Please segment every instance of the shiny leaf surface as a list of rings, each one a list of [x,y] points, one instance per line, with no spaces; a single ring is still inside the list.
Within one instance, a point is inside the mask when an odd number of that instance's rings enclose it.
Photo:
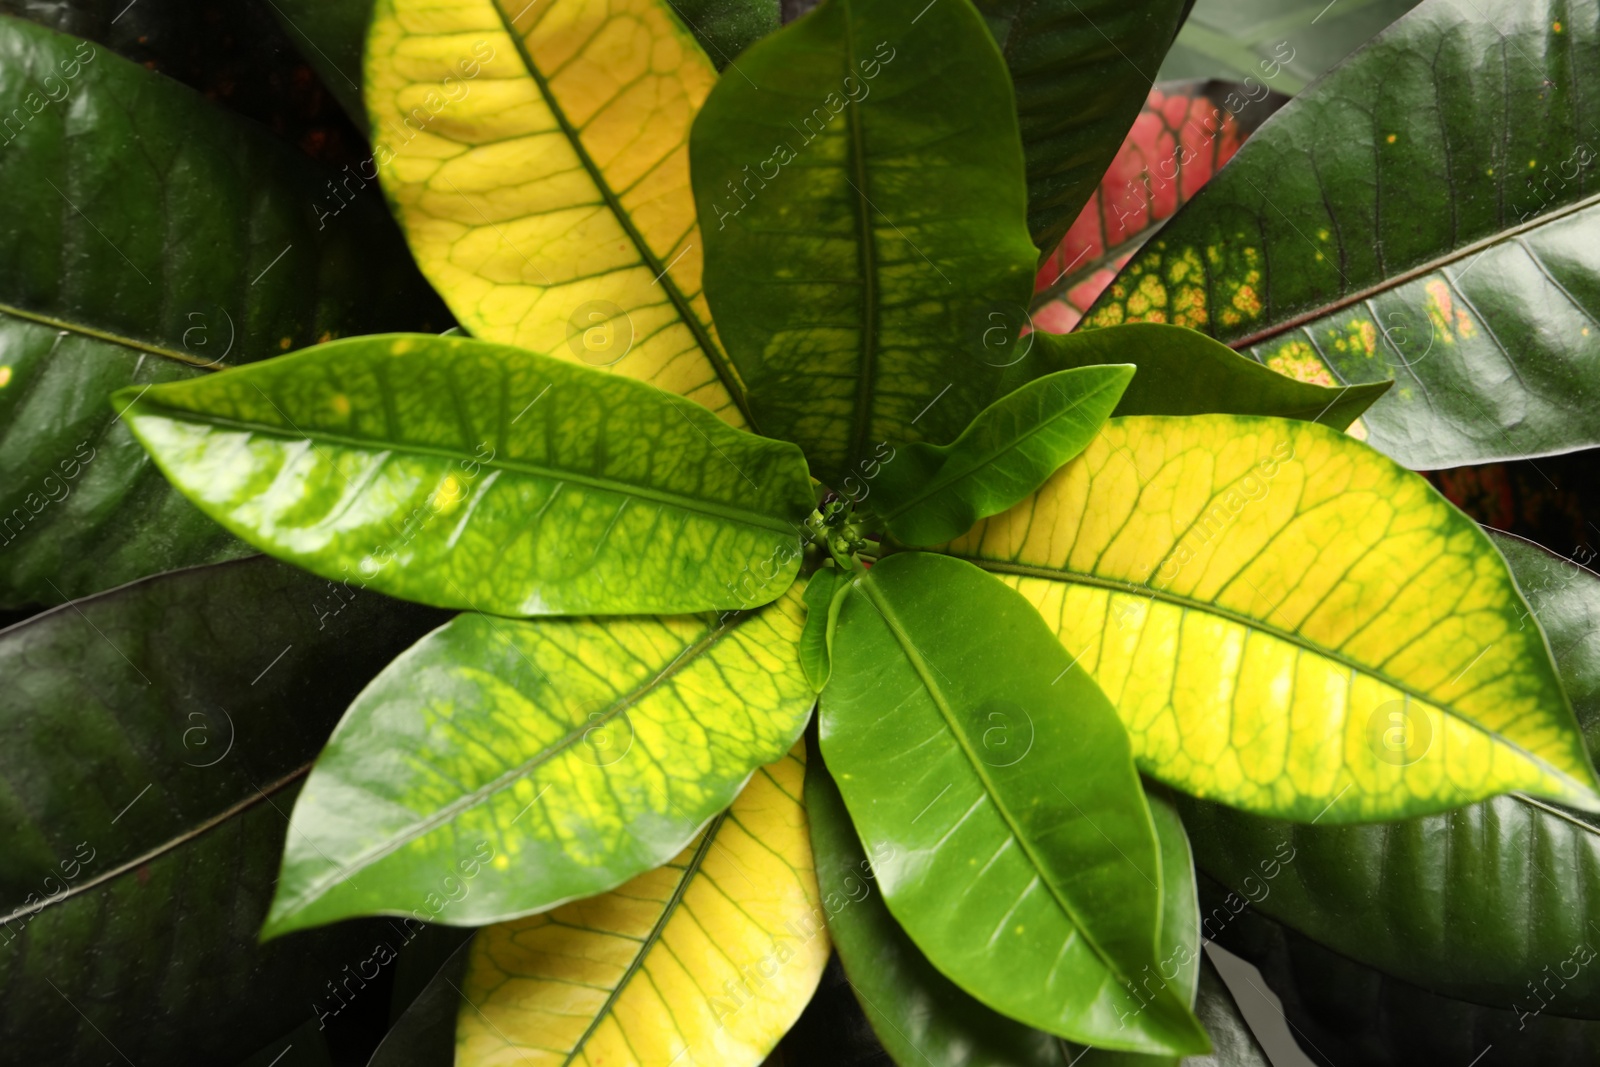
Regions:
[[[745,77],[722,77],[696,120],[690,140],[695,197],[707,247],[706,286],[721,335],[749,388],[751,408],[763,432],[801,444],[818,479],[835,487],[882,441],[950,441],[999,394],[999,362],[985,364],[986,338],[1001,344],[1018,325],[1037,253],[1026,235],[1023,166],[1006,68],[976,13],[967,3],[926,5],[915,0],[829,0],[810,15],[752,46],[738,61]]]
[[[295,813],[268,935],[366,913],[412,914],[421,906],[424,920],[474,926],[547,910],[568,900],[607,891],[671,858],[724,806],[754,769],[783,756],[801,732],[815,698],[797,662],[802,607],[798,590],[760,612],[730,616],[514,621],[466,613],[429,635],[393,662],[357,699],[322,753]]]
[[[326,336],[389,326],[408,329],[448,318],[415,270],[376,198],[358,199],[319,229],[317,210],[327,176],[269,135],[172,81],[95,46],[11,18],[0,18],[0,112],[13,120],[0,134],[0,179],[10,203],[0,233],[0,607],[57,603],[170,568],[247,554],[247,550],[170,489],[105,401],[115,388],[199,377],[203,366],[260,359]]]
[[[1237,416],[1113,419],[1085,451],[1019,507],[983,523],[948,549],[1002,576],[1033,603],[1119,708],[1143,770],[1193,795],[1296,821],[1348,822],[1430,813],[1516,789],[1600,809],[1592,767],[1542,634],[1527,622],[1529,607],[1488,538],[1420,478],[1345,435],[1309,422]],[[1412,727],[1403,737],[1390,732],[1395,715]]]
[[[1204,1051],[1205,1037],[1180,996],[1170,988],[1135,996],[1133,981],[1158,961],[1162,870],[1150,815],[1116,711],[1021,597],[973,566],[924,552],[890,556],[853,580],[838,613],[833,674],[821,702],[820,738],[823,754],[868,850],[888,908],[935,967],[987,1006],[1051,1033],[1099,1045],[1141,1051]]]
[[[1600,23],[1569,13],[1566,0],[1497,0],[1477,6],[1428,0],[1287,107],[1132,260],[1083,322],[1163,321],[1200,328],[1285,374],[1326,384],[1398,380],[1363,419],[1369,442],[1408,467],[1430,469],[1570,451],[1600,443],[1600,397],[1592,370],[1600,344],[1600,262],[1594,255],[1600,210],[1594,203],[1597,141],[1583,117],[1583,95],[1600,80]],[[1486,76],[1484,56],[1502,56],[1494,76]]]
[[[1149,0],[1134,5],[1113,0],[1046,0],[1037,4],[1012,0],[981,0],[976,4],[1000,48],[1015,86],[1016,106],[1026,159],[1029,233],[1039,249],[1053,249],[1100,182],[1138,112],[1186,6],[1183,0]]]
[[[1090,1067],[1114,1063],[1156,1065],[1177,1062],[1169,1058],[1095,1050],[1084,1054],[1071,1044],[986,1008],[938,972],[900,927],[872,887],[873,872],[836,787],[819,761],[807,766],[806,800],[821,893],[829,916],[829,928],[858,1001],[882,1043],[901,1067],[1063,1067],[1074,1062]],[[1190,855],[1182,826],[1173,810],[1157,800],[1150,805],[1160,847],[1164,885],[1160,979],[1172,980],[1178,992],[1193,1001],[1201,959],[1197,909]],[[1201,1014],[1237,1014],[1214,975],[1203,981],[1198,1010]],[[1230,1061],[1197,1056],[1183,1061],[1192,1065]]]
[[[1252,960],[1278,997],[1298,1043],[1314,1063],[1360,1064],[1364,1067],[1460,1067],[1478,1056],[1482,1063],[1537,1064],[1541,1067],[1585,1067],[1600,1053],[1600,1023],[1557,1015],[1562,999],[1559,970],[1577,967],[1590,950],[1567,946],[1536,979],[1546,983],[1547,1011],[1538,1011],[1539,1000],[1524,989],[1519,1005],[1482,1005],[1441,997],[1345,958],[1255,913],[1246,912],[1228,933],[1227,945]]]
[[[323,987],[342,967],[370,957],[375,928],[357,924],[275,946],[255,942],[286,831],[285,814],[317,748],[351,697],[390,657],[439,620],[441,614],[364,592],[334,591],[322,580],[260,557],[163,575],[60,607],[0,632],[0,667],[9,683],[0,695],[0,775],[9,783],[0,813],[0,977],[8,992],[0,1032],[13,1050],[46,1050],[53,1063],[122,1062],[113,1047],[138,1063],[227,1062],[295,1027],[318,1005],[329,1014],[341,1010]]]
[[[1236,153],[1241,144],[1284,100],[1258,87],[1225,82],[1170,82],[1154,85],[1133,125],[1092,196],[1037,273],[1031,323],[1037,329],[1055,333],[1069,333],[1131,255]]]
[[[837,617],[839,595],[847,584],[849,576],[829,560],[807,580],[804,598],[806,617],[799,648],[802,667],[814,690],[820,694],[831,674],[831,649],[832,633]]]
[[[457,1064],[463,1067],[556,1063],[594,1067],[664,1067],[677,1062],[752,1067],[762,1062],[809,1001],[829,955],[802,801],[805,750],[799,745],[782,760],[758,770],[736,800],[673,860],[610,893],[569,904],[553,912],[484,929],[474,940],[458,1025]]]
[[[688,127],[717,76],[712,64],[664,0],[560,0],[530,5],[517,0],[377,0],[366,52],[366,94],[383,185],[423,270],[471,335],[601,367],[688,396],[736,425],[745,425],[739,386],[712,328],[700,282],[703,248],[689,186]]]
[[[378,590],[434,605],[512,615],[693,611],[759,605],[781,594],[799,569],[798,525],[813,508],[813,494],[798,448],[732,429],[693,404],[642,384],[502,345],[457,338],[400,335],[349,340],[197,381],[117,394],[125,418],[174,484],[221,524],[266,551],[334,579],[358,578]]]
[[[1201,864],[1208,873],[1255,900],[1259,909],[1339,952],[1425,988],[1505,1009],[1514,1003],[1529,1011],[1538,1005],[1528,988],[1569,957],[1574,943],[1600,944],[1592,925],[1600,922],[1600,824],[1592,817],[1524,797],[1510,796],[1435,816],[1385,825],[1345,827],[1293,826],[1178,797]],[[1581,721],[1592,730],[1600,719],[1600,577],[1525,541],[1495,533],[1494,542],[1506,556],[1535,613],[1524,621],[1528,630],[1541,623]],[[1561,969],[1559,991],[1553,985],[1539,999],[1558,993],[1551,1013],[1600,1019],[1600,977],[1593,968]]]
[[[1015,365],[1018,380],[1070,368],[1115,363],[1133,364],[1138,371],[1117,404],[1113,416],[1226,414],[1263,415],[1319,422],[1343,430],[1389,387],[1389,383],[1334,387],[1301,382],[1273,372],[1196,331],[1165,325],[1139,323],[1059,336],[1040,332],[1020,339],[1024,354]]]
[[[872,507],[887,532],[902,544],[921,546],[940,544],[964,533],[978,520],[1004,511],[1035,491],[1061,465],[1081,451],[1114,410],[1135,374],[1131,365],[1110,365],[1063,370],[1033,380],[984,408],[954,442],[943,446],[917,442],[899,448],[892,461],[883,464],[873,489]]]
[[[1419,0],[1342,0],[1332,6],[1324,0],[1197,0],[1160,69],[1162,79],[1213,77],[1251,80],[1292,96],[1413,8]]]

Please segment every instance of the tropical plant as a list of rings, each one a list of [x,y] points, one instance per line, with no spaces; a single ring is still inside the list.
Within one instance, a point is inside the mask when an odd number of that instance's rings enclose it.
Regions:
[[[378,0],[368,18],[283,16],[362,105],[373,154],[326,196],[308,166],[169,81],[74,38],[8,18],[0,27],[21,151],[0,157],[22,204],[0,272],[0,399],[14,474],[0,583],[10,606],[59,605],[0,634],[24,688],[0,708],[16,734],[6,975],[23,1014],[72,1026],[71,1060],[126,1032],[138,1056],[236,1061],[320,1036],[396,958],[438,973],[373,1062],[425,1062],[441,1039],[460,1063],[761,1064],[813,1000],[832,948],[877,1040],[896,1063],[1264,1062],[1200,949],[1230,926],[1239,891],[1303,938],[1442,1000],[1494,1002],[1583,930],[1572,900],[1593,875],[1508,865],[1496,829],[1530,824],[1570,855],[1592,850],[1600,787],[1582,729],[1596,722],[1594,655],[1571,653],[1600,611],[1594,575],[1474,523],[1413,469],[1593,445],[1582,396],[1593,272],[1574,243],[1590,209],[1577,101],[1600,30],[1549,0],[1476,18],[1428,0],[1259,129],[1226,88],[1148,94],[1185,3],[831,0],[779,30],[773,6],[680,8],[659,0]],[[1135,116],[1172,99],[1170,152],[1214,155],[1123,238],[1104,227]],[[1461,878],[1435,842],[1455,835],[1483,936],[1458,938],[1416,893],[1349,873],[1404,868],[1407,888]],[[1062,293],[1075,239],[1112,278],[1071,334],[1035,330],[1028,307]],[[194,897],[219,936],[193,952],[167,909],[126,904],[151,880]],[[61,959],[104,931],[113,966],[36,989],[28,961]],[[229,993],[227,1013],[139,1029],[154,1004],[192,1006],[211,958]],[[1522,157],[1560,165],[1519,219]],[[1398,324],[1416,300],[1438,346],[1412,357]],[[241,1010],[252,981],[292,991],[302,1006]],[[1574,308],[1537,325],[1517,300],[1526,287]],[[214,356],[203,329],[220,312],[238,326],[238,348]],[[424,284],[363,186],[380,183]],[[1516,78],[1477,76],[1491,31]],[[50,747],[82,733],[96,770],[78,767]],[[1377,371],[1381,344],[1401,356],[1402,384]],[[365,27],[364,72],[351,78],[352,26]],[[1570,1013],[1597,1002],[1580,967]]]

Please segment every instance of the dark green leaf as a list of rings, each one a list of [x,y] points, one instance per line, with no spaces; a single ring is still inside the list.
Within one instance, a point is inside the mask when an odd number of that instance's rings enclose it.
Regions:
[[[686,24],[719,71],[725,69],[749,46],[779,28],[780,6],[778,0],[665,0],[680,19]]]
[[[815,502],[799,449],[736,430],[695,404],[634,380],[510,347],[454,337],[388,336],[352,339],[193,382],[118,393],[118,406],[164,472],[208,514],[238,535],[278,556],[331,578],[358,579],[383,592],[436,605],[511,615],[680,612],[756,606],[780,596],[799,570],[799,528]]]
[[[1184,0],[1043,0],[978,0],[977,6],[998,43],[1013,80],[1027,173],[1029,230],[1034,243],[1042,250],[1053,250],[1095,190],[1143,104],[1182,15]]]
[[[888,908],[934,965],[983,1004],[1041,1029],[1087,1043],[1141,1051],[1204,1051],[1205,1037],[1179,994],[1170,988],[1148,990],[1148,1003],[1133,991],[1144,967],[1157,967],[1161,868],[1149,811],[1117,713],[1021,595],[969,564],[943,556],[911,552],[888,557],[852,580],[837,622],[833,674],[821,700],[821,747],[873,862]]]
[[[1319,422],[1343,430],[1389,388],[1391,383],[1330,387],[1301,382],[1273,372],[1196,331],[1179,327],[1141,323],[1065,335],[1035,333],[1021,339],[1026,354],[1016,365],[1020,377],[1097,364],[1132,363],[1138,370],[1114,411],[1113,416],[1222,414],[1265,415]]]
[[[338,100],[358,129],[367,130],[367,118],[361,95],[363,47],[375,0],[264,0],[326,87]]]
[[[357,698],[321,754],[295,814],[267,934],[271,936],[360,914],[387,913],[458,925],[485,925],[605,892],[672,859],[718,811],[726,808],[755,768],[782,758],[801,732],[815,699],[799,664],[800,598],[798,589],[756,613],[656,618],[506,620],[465,613],[429,635],[392,663]]]
[[[1000,365],[985,363],[985,337],[1009,337],[1028,301],[1036,252],[1026,233],[1023,163],[1006,68],[971,5],[917,0],[829,0],[810,15],[751,47],[739,60],[740,72],[720,79],[696,119],[690,141],[691,175],[706,248],[705,289],[722,339],[748,387],[752,411],[763,432],[802,444],[818,479],[836,488],[881,441],[951,441],[977,413],[999,396]]]
[[[850,576],[829,560],[808,579],[804,597],[806,620],[800,641],[801,665],[814,690],[820,693],[826,684],[831,671],[831,647],[832,633],[837,617],[840,596]]]
[[[374,1053],[367,1067],[437,1067],[454,1062],[456,1043],[456,1021],[461,1002],[460,988],[469,958],[470,942],[459,946],[441,966],[413,1002],[399,1018]]]
[[[1161,68],[1160,79],[1197,78],[1252,79],[1254,86],[1263,84],[1280,93],[1294,94],[1414,7],[1419,0],[1277,0],[1197,0]]]
[[[1556,972],[1578,966],[1591,950],[1569,946],[1529,979],[1542,989],[1548,1010],[1538,1011],[1539,1000],[1525,988],[1515,1003],[1476,1004],[1445,998],[1352,961],[1248,909],[1224,936],[1224,944],[1259,967],[1266,982],[1282,1001],[1286,1020],[1300,1047],[1316,1064],[1369,1067],[1471,1067],[1475,1059],[1481,1067],[1497,1064],[1537,1065],[1541,1067],[1588,1067],[1600,1054],[1600,1023],[1560,1016],[1562,988]],[[1589,938],[1587,945],[1600,945],[1600,939]]]
[[[0,774],[8,784],[0,810],[0,980],[8,989],[0,1034],[9,1049],[50,1049],[54,1063],[121,1062],[107,1041],[136,1063],[234,1062],[322,1008],[338,1012],[324,985],[371,956],[375,930],[392,939],[390,927],[354,926],[263,949],[256,944],[297,783],[346,703],[384,662],[442,617],[436,612],[342,589],[270,560],[258,558],[162,575],[48,611],[0,633],[0,673],[10,682],[0,694]]]
[[[50,604],[173,567],[242,554],[245,550],[169,489],[104,400],[114,388],[198,377],[202,366],[259,359],[331,334],[448,320],[416,272],[374,190],[335,211],[326,207],[325,175],[267,134],[175,83],[90,44],[0,17],[0,64],[9,73],[0,93],[0,114],[10,118],[0,135],[0,179],[10,206],[0,226],[0,542],[0,605]]]
[[[1331,385],[1398,380],[1362,419],[1367,441],[1411,468],[1430,469],[1570,451],[1600,443],[1600,394],[1591,369],[1600,350],[1600,207],[1593,203],[1600,141],[1586,116],[1586,97],[1600,81],[1600,22],[1571,12],[1565,0],[1489,0],[1463,7],[1450,0],[1428,0],[1274,116],[1132,261],[1084,318],[1086,327],[1140,320],[1194,326],[1290,376]]]
[[[1527,983],[1568,957],[1575,942],[1600,943],[1600,819],[1514,794],[1435,816],[1389,824],[1336,827],[1287,824],[1178,796],[1201,868],[1255,902],[1262,911],[1335,950],[1398,977],[1453,997],[1501,1006],[1528,999]],[[1522,540],[1493,534],[1545,631],[1580,721],[1592,734],[1600,713],[1600,577]],[[1600,968],[1586,967],[1568,978],[1560,993],[1561,1014],[1600,1019]],[[1206,918],[1206,936],[1216,936],[1214,917]],[[1403,732],[1415,724],[1399,719],[1392,727]]]
[[[928,962],[872,889],[873,872],[835,786],[821,760],[811,760],[807,766],[806,799],[818,875],[832,937],[861,1006],[881,1041],[902,1067],[968,1067],[1062,1067],[1066,1064],[1171,1064],[1168,1058],[1096,1050],[1081,1058],[1073,1045],[992,1011],[962,991]],[[1201,957],[1194,883],[1188,847],[1178,815],[1159,801],[1150,805],[1161,849],[1164,883],[1170,887],[1163,903],[1160,974],[1193,1002]],[[1222,1017],[1226,1027],[1227,1007],[1202,1003],[1198,1010]],[[1211,1062],[1202,1058],[1184,1061],[1191,1064]],[[1218,994],[1207,987],[1208,999]]]
[[[917,442],[902,446],[878,469],[871,506],[889,534],[902,544],[921,546],[941,544],[964,534],[978,520],[1003,512],[1031,494],[1063,464],[1081,452],[1111,414],[1134,375],[1134,366],[1124,365],[1083,367],[1055,372],[1026,384],[982,410],[954,442],[943,446]]]

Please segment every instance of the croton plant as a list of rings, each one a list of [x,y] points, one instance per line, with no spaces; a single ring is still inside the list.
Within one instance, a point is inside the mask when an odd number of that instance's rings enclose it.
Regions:
[[[370,156],[332,177],[262,130],[104,45],[121,15],[83,16],[98,44],[12,17],[0,22],[0,172],[10,195],[0,259],[0,463],[5,471],[0,593],[18,621],[2,633],[4,981],[9,1062],[263,1063],[334,1049],[343,1016],[396,1013],[375,1063],[736,1065],[893,1062],[906,1066],[1267,1062],[1201,950],[1217,938],[1260,962],[1310,1052],[1342,1029],[1339,1062],[1588,1062],[1600,1047],[1600,903],[1600,789],[1583,730],[1600,727],[1600,579],[1568,560],[1473,522],[1415,471],[1564,453],[1599,444],[1600,225],[1589,97],[1600,83],[1600,11],[1568,0],[1425,0],[1313,84],[1300,52],[1328,51],[1314,3],[1237,83],[1151,84],[1188,8],[1181,0],[827,0],[780,28],[777,4],[676,5],[668,0],[378,0],[277,10],[368,134]]]

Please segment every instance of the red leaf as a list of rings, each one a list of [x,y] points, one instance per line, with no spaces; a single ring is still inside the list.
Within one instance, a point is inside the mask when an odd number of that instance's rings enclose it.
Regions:
[[[1065,333],[1074,328],[1084,312],[1136,250],[1235,154],[1242,143],[1287,98],[1265,90],[1216,80],[1157,83],[1098,188],[1056,250],[1043,262],[1036,279],[1033,326],[1046,332]]]

